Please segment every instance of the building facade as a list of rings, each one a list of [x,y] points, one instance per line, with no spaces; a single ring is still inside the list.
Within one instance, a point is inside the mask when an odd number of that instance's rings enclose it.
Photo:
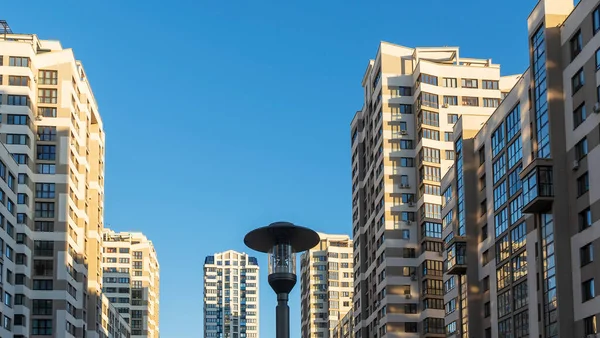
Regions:
[[[357,338],[386,337],[415,337],[421,334],[444,335],[442,229],[446,221],[442,219],[441,177],[454,162],[453,139],[453,127],[460,115],[490,116],[517,80],[516,76],[500,77],[500,66],[486,60],[459,57],[459,48],[450,47],[413,49],[381,42],[376,58],[370,61],[362,81],[365,96],[363,108],[355,116],[351,124],[353,238],[354,242],[354,328]]]
[[[104,131],[96,102],[82,63],[75,58],[72,50],[63,48],[59,41],[41,40],[33,34],[14,34],[3,20],[0,24],[0,109],[1,118],[0,141],[13,159],[2,157],[0,173],[6,183],[0,197],[5,208],[1,222],[9,238],[2,238],[3,266],[3,298],[5,307],[2,311],[2,328],[17,338],[32,335],[51,335],[55,337],[99,337],[105,334],[105,326],[102,321],[101,279],[101,234],[103,226],[104,172]]]
[[[597,319],[600,312],[600,299],[595,292],[600,276],[598,249],[600,245],[600,170],[593,168],[600,168],[600,78],[597,71],[600,65],[600,0],[582,0],[575,6],[571,0],[541,0],[527,19],[530,50],[530,67],[484,125],[468,116],[463,116],[456,125],[454,137],[456,153],[454,167],[444,179],[445,212],[455,215],[444,232],[446,246],[445,261],[445,303],[447,332],[462,337],[596,337],[598,333]],[[465,206],[461,216],[461,204]]]
[[[301,254],[301,274],[300,278],[301,292],[301,338],[328,338],[331,331],[335,330],[342,318],[352,307],[353,285],[353,249],[352,240],[346,235],[334,235],[319,233],[321,242],[315,247]]]
[[[229,250],[205,257],[204,268],[204,338],[259,338],[259,268],[257,259],[244,253]]]
[[[109,229],[103,229],[103,288],[104,294],[130,325],[132,337],[160,338],[159,326],[160,288],[160,270],[156,251],[152,242],[144,234],[137,232],[115,232]]]

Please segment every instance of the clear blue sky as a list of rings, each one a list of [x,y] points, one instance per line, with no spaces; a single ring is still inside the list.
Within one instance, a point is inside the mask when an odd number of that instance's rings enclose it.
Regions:
[[[250,229],[279,220],[289,220],[324,232],[351,233],[351,192],[349,138],[349,124],[356,110],[362,107],[361,79],[369,58],[374,58],[380,39],[408,46],[460,45],[462,56],[489,58],[503,66],[502,74],[521,73],[527,66],[526,18],[537,1],[509,0],[501,2],[427,0],[415,1],[286,1],[159,1],[155,0],[55,1],[29,0],[26,5],[18,1],[3,2],[0,18],[7,20],[15,32],[36,33],[43,39],[59,39],[65,47],[71,47],[83,62],[97,98],[107,134],[106,185],[106,223],[116,230],[144,231],[155,243],[161,266],[161,337],[166,338],[202,337],[202,266],[205,255],[228,249],[245,250],[242,237]],[[274,338],[274,306],[276,301],[267,283],[266,258],[258,254],[261,265],[261,338]],[[299,285],[291,297],[291,338],[300,337]]]

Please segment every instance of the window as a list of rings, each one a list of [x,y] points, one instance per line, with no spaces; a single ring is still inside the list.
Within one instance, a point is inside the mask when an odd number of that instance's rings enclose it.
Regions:
[[[497,270],[497,289],[500,290],[508,286],[510,282],[511,270],[510,272],[511,265],[510,267],[510,262],[507,262],[498,269]]]
[[[454,137],[453,132],[444,132],[444,141],[449,142],[454,142]]]
[[[9,75],[9,85],[12,86],[29,86],[29,77],[27,76],[15,76],[11,75],[10,77]]]
[[[491,316],[490,302],[486,302],[484,305],[484,318],[487,318]]]
[[[487,89],[498,90],[499,88],[499,82],[496,80],[482,80],[482,89]]]
[[[52,320],[53,319],[33,319],[32,322],[32,329],[31,334],[34,335],[45,335],[49,336],[53,335]]]
[[[54,242],[52,241],[34,241],[34,255],[38,256],[47,257],[53,257],[54,255]]]
[[[587,116],[586,112],[585,103],[582,103],[581,105],[576,108],[573,112],[573,119],[574,129],[578,127],[582,123],[586,120]]]
[[[504,176],[506,172],[506,168],[505,157],[506,156],[502,155],[493,163],[493,183],[495,184]]]
[[[496,237],[497,237],[507,230],[508,226],[507,213],[507,208],[503,208],[494,218],[495,224],[495,233]]]
[[[595,56],[596,70],[600,70],[600,47],[597,51],[596,49]]]
[[[440,150],[438,149],[431,148],[427,147],[423,147],[419,155],[420,155],[420,159],[422,162],[439,163],[441,162],[440,155]]]
[[[521,125],[520,106],[518,102],[517,104],[508,115],[506,119],[506,125],[507,131],[506,135],[508,140],[512,139],[520,130],[521,129]]]
[[[400,160],[400,166],[403,167],[414,167],[414,160],[413,158],[403,157]]]
[[[515,315],[514,319],[515,333],[514,337],[516,338],[520,338],[529,337],[529,314],[526,312],[522,312],[520,313]]]
[[[526,223],[524,222],[519,225],[511,230],[512,250],[514,252],[525,246],[526,242]]]
[[[420,78],[420,82],[436,86],[438,85],[438,78],[435,76],[430,75],[426,74],[421,74],[419,78]]]
[[[7,105],[24,106],[30,106],[30,101],[28,96],[24,95],[8,95]]]
[[[455,152],[452,150],[446,150],[445,153],[445,159],[448,160],[454,160],[455,156]]]
[[[19,173],[18,176],[18,184],[28,184],[29,180],[28,179],[28,175],[23,173]]]
[[[57,103],[57,89],[38,89],[38,103],[55,104]]]
[[[479,98],[475,97],[463,96],[462,99],[462,105],[465,106],[479,106]]]
[[[588,317],[583,320],[584,330],[584,334],[587,335],[593,335],[597,334],[597,325],[596,318],[595,316],[591,316],[589,317]]]
[[[39,70],[38,75],[38,81],[40,85],[57,85],[57,71],[53,70]]]
[[[55,174],[56,172],[55,164],[38,164],[36,165],[37,173],[40,174]]]
[[[439,125],[439,115],[438,113],[425,110],[422,110],[418,117],[421,124],[438,127]]]
[[[500,99],[496,98],[483,98],[483,106],[486,107],[496,108],[498,107],[500,103]]]
[[[580,160],[587,155],[588,151],[588,147],[587,138],[585,137],[579,141],[575,146],[575,159]]]
[[[521,161],[522,157],[522,147],[521,140],[520,138],[516,138],[513,143],[510,144],[507,149],[508,155],[508,167],[511,168]]]
[[[462,88],[478,88],[478,80],[476,79],[463,79],[461,80]]]
[[[55,196],[55,183],[36,183],[36,198],[43,198],[47,199],[56,197]]]
[[[575,59],[579,54],[582,50],[583,46],[583,42],[582,37],[581,30],[580,30],[575,33],[575,34],[570,40],[570,47],[571,61]]]
[[[516,281],[520,279],[521,278],[526,277],[528,272],[527,269],[527,251],[523,251],[518,255],[514,258],[512,260],[513,280]]]
[[[507,182],[503,181],[493,190],[494,202],[494,211],[496,211],[505,204],[507,199],[506,183]]]
[[[600,29],[600,7],[599,7],[595,9],[592,15],[593,21],[593,33],[596,34]]]
[[[586,172],[577,179],[577,196],[579,197],[588,192],[589,188],[589,177],[587,172]]]
[[[592,226],[592,215],[591,210],[590,208],[586,208],[586,209],[579,213],[578,215],[579,231],[582,231]]]
[[[412,94],[412,88],[410,87],[401,86],[396,89],[396,96],[411,96]]]
[[[582,68],[572,77],[571,81],[572,87],[572,94],[575,94],[585,83],[583,68]]]
[[[32,314],[35,315],[52,315],[53,309],[52,310],[53,306],[52,300],[39,299],[36,299],[32,300]]]
[[[480,166],[485,163],[485,146],[482,146],[479,150],[478,152],[479,156],[479,164]]]
[[[592,262],[593,262],[593,245],[594,244],[590,243],[580,248],[580,256],[581,266],[584,266]]]
[[[40,160],[55,160],[56,158],[56,146],[54,145],[38,145],[37,148],[37,159]]]
[[[28,116],[26,115],[20,115],[12,114],[8,114],[7,119],[7,124],[16,125],[27,125],[29,121]]]
[[[29,67],[29,58],[27,57],[15,57],[11,56],[10,58],[9,56],[9,66],[18,67]]]
[[[508,236],[504,236],[496,242],[496,259],[497,263],[498,263],[506,259],[510,256],[510,240]]]
[[[458,97],[456,96],[444,96],[443,99],[443,103],[446,105],[453,106],[457,106],[458,104]]]
[[[14,160],[19,164],[28,164],[28,158],[27,154],[13,153],[12,155]]]
[[[445,87],[452,88],[456,88],[457,86],[457,79],[455,78],[444,78],[443,81],[443,86]]]
[[[422,92],[418,101],[420,105],[435,108],[439,108],[438,95],[425,92]]]
[[[38,115],[42,116],[43,117],[56,117],[57,115],[57,110],[56,108],[48,107],[38,107]]]
[[[442,224],[438,223],[429,222],[425,222],[422,226],[422,236],[425,237],[440,238],[441,240],[442,234]]]
[[[508,291],[502,294],[498,295],[497,302],[498,312],[498,316],[499,318],[504,316],[510,313],[511,312],[511,308],[512,298],[511,290],[508,290]]]
[[[440,140],[440,136],[439,131],[430,129],[422,128],[419,132],[419,136],[426,139],[436,140],[438,141]]]
[[[28,135],[22,134],[7,134],[6,137],[6,143],[8,144],[25,145],[29,145],[29,139]]]
[[[509,175],[509,196],[512,196],[520,190],[522,186],[522,182],[519,175],[522,169],[522,164],[519,164],[514,171],[512,171]]]
[[[39,126],[37,132],[39,142],[40,141],[55,141],[56,139],[57,134],[57,130],[56,126]]]
[[[36,202],[35,205],[35,215],[36,217],[47,218],[54,218],[55,209],[55,205],[54,202]]]
[[[582,301],[585,302],[595,298],[595,292],[594,279],[592,278],[582,283]]]
[[[28,205],[28,195],[24,193],[18,193],[17,196],[17,204],[26,205]]]
[[[450,124],[454,124],[458,121],[459,115],[457,114],[447,114],[447,123]]]
[[[492,137],[492,157],[494,157],[502,150],[505,145],[504,130],[504,125],[502,124],[493,132]]]

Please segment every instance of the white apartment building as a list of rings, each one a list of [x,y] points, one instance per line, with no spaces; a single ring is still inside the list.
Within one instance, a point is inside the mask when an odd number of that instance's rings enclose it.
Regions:
[[[1,221],[2,282],[3,302],[0,336],[26,337],[43,335],[57,337],[99,337],[108,335],[106,323],[102,322],[100,247],[103,223],[104,175],[104,131],[96,102],[82,63],[75,58],[73,50],[62,47],[59,41],[41,40],[35,34],[14,34],[5,21],[0,21],[0,140],[3,144],[0,151],[0,174],[6,186],[0,183]]]
[[[500,77],[500,66],[492,63],[491,59],[460,58],[458,47],[410,48],[382,42],[375,58],[370,60],[362,81],[365,97],[364,107],[357,112],[351,124],[353,237],[354,243],[354,329],[357,338],[402,337],[417,337],[421,335],[445,335],[443,291],[443,247],[442,230],[450,220],[442,220],[441,178],[454,162],[453,137],[453,126],[461,115],[490,116],[517,80],[518,76]],[[457,218],[465,214],[459,211]]]
[[[204,268],[204,338],[259,338],[259,268],[257,259],[244,253],[229,250],[205,257]]]
[[[353,272],[353,248],[352,241],[348,235],[336,235],[319,233],[320,243],[315,247],[301,254],[301,338],[328,338],[336,329],[340,321],[352,308],[353,283],[354,279]]]
[[[103,270],[104,276],[103,290],[105,295],[129,324],[131,328],[131,336],[135,338],[160,338],[159,328],[160,286],[160,270],[156,251],[152,242],[144,234],[137,232],[115,232],[109,229],[104,229],[103,236]]]

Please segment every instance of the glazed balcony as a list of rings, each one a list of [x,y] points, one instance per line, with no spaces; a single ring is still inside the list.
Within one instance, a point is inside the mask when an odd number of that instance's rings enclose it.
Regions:
[[[527,167],[523,169],[520,175],[522,180],[523,202],[522,213],[542,213],[551,210],[554,198],[553,172],[552,159],[542,159],[538,158],[531,162]]]

